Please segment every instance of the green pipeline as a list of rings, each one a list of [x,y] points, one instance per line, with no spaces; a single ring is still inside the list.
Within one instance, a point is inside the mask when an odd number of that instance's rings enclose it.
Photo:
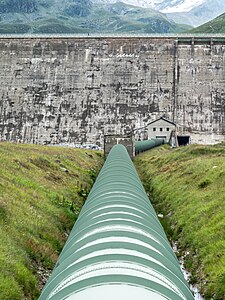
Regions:
[[[51,276],[43,290],[39,300],[60,300],[64,299],[73,300],[114,300],[137,300],[138,296],[142,300],[194,300],[193,296],[183,276],[177,259],[165,235],[164,231],[150,202],[126,149],[123,145],[117,145],[112,148],[102,169],[86,201],[63,249]]]

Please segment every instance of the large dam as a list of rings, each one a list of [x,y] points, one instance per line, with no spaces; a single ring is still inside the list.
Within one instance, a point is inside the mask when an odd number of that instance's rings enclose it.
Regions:
[[[128,37],[86,36],[1,36],[0,41],[0,141],[4,140],[28,143],[52,144],[64,142],[87,143],[103,144],[104,134],[125,133],[144,126],[162,116],[177,124],[180,134],[190,135],[192,143],[216,143],[225,140],[225,37],[159,36]],[[141,131],[136,131],[137,135],[144,135]]]

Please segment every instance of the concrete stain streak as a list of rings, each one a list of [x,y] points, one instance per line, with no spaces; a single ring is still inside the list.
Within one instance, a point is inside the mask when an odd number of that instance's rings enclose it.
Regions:
[[[0,38],[0,140],[6,140],[19,142],[48,144],[66,142],[88,142],[102,144],[104,134],[117,134],[126,133],[135,128],[142,127],[148,123],[162,116],[173,121],[178,124],[181,133],[190,134],[193,142],[202,143],[213,143],[225,140],[225,41],[214,41],[209,38],[196,41],[192,39],[162,38],[147,37],[113,38],[108,37],[94,38],[57,37],[53,38],[18,38]]]

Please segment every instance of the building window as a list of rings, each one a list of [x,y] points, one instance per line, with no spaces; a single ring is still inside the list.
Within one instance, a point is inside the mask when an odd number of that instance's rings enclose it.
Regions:
[[[153,128],[153,131],[156,131],[156,128]]]
[[[169,128],[167,128],[167,131],[169,131]]]
[[[160,128],[160,131],[163,131],[163,128]]]

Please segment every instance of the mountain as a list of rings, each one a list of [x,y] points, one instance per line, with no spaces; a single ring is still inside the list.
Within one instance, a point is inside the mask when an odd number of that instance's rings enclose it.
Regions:
[[[225,11],[225,1],[221,0],[122,0],[124,3],[137,6],[154,9],[166,14],[169,19],[177,23],[181,23],[188,24],[194,26],[198,26],[216,17]],[[95,3],[115,3],[121,0],[91,0]]]
[[[53,0],[47,2],[43,0],[0,0],[0,33],[99,33],[176,33],[188,30],[190,26],[176,24],[175,22],[168,19],[166,15],[150,8],[138,7],[120,2],[110,3],[99,3],[99,1],[83,0]]]
[[[171,13],[167,13],[167,17],[171,20],[172,20],[178,23],[181,22],[194,26],[198,26],[215,18],[225,11],[225,1],[217,0],[205,0],[202,4],[198,6],[191,9],[190,11],[186,12],[182,12],[176,13],[178,12]]]
[[[18,12],[25,13],[30,13],[34,12],[37,8],[37,1],[35,0],[17,0],[11,1],[1,0],[0,3],[0,13],[14,13]]]
[[[195,33],[225,33],[225,13],[223,13],[223,14],[212,20],[190,31],[190,32]]]
[[[152,9],[167,13],[174,12],[181,12],[188,11],[200,5],[206,1],[204,0],[122,0],[122,2],[127,4],[130,5],[142,7],[147,8],[152,8]],[[93,3],[105,3],[110,4],[115,3],[121,1],[119,0],[93,0]]]

